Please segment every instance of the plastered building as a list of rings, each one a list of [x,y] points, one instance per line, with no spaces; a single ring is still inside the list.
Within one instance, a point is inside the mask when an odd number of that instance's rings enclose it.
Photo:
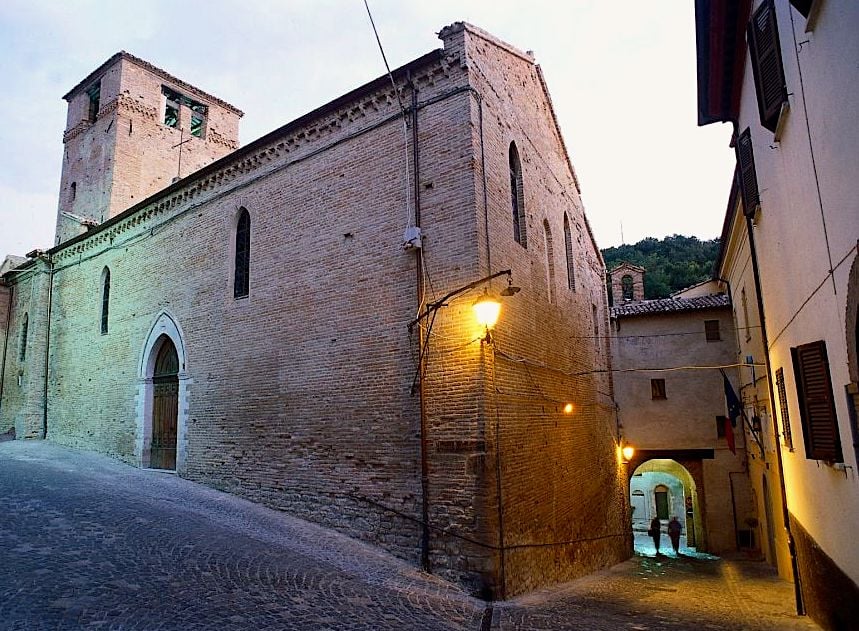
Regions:
[[[646,532],[654,515],[660,517],[665,527],[671,516],[678,516],[691,547],[719,555],[757,546],[753,532],[757,522],[745,463],[752,446],[744,438],[741,421],[735,431],[733,452],[726,431],[726,400],[721,366],[735,387],[736,383],[736,340],[729,299],[712,280],[664,299],[623,301],[618,295],[612,308],[612,359],[615,393],[624,444],[635,447],[635,454],[629,463],[633,531]],[[634,266],[620,265],[611,274],[612,286],[620,287],[619,276],[635,273]],[[635,283],[640,284],[644,271],[639,268]],[[674,479],[682,488],[666,483],[663,479]],[[659,485],[648,483],[642,477],[659,480]]]
[[[744,404],[759,411],[767,438],[766,456],[751,469],[760,515],[770,516],[768,558],[796,582],[798,607],[827,629],[855,628],[859,611],[859,561],[854,534],[859,521],[859,476],[857,472],[857,421],[859,306],[859,215],[856,208],[859,189],[856,172],[859,131],[855,123],[859,86],[859,38],[859,4],[845,0],[724,2],[714,0],[696,3],[699,124],[730,123],[725,132],[735,150],[737,170],[727,208],[718,273],[732,285],[738,330],[742,330],[741,351],[766,364],[763,370],[743,374]]]
[[[577,180],[556,121],[543,75],[532,57],[467,24],[456,23],[440,31],[443,46],[403,66],[387,76],[372,81],[241,148],[235,148],[239,110],[127,53],[114,56],[71,91],[56,245],[4,274],[0,297],[5,309],[0,429],[15,427],[17,438],[40,438],[108,454],[136,466],[174,469],[180,475],[301,516],[369,541],[487,597],[505,597],[616,563],[631,553],[610,381],[604,265],[585,218]],[[476,323],[471,304],[484,293],[502,293],[501,317],[491,332]]]

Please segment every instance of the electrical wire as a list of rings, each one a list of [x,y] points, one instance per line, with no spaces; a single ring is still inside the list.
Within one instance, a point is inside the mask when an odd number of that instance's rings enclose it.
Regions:
[[[412,227],[412,203],[410,185],[410,165],[408,153],[408,134],[407,111],[404,105],[398,88],[394,79],[384,50],[367,0],[363,1],[386,69],[399,105],[402,115],[404,146],[404,167],[406,198],[406,224],[407,228]]]

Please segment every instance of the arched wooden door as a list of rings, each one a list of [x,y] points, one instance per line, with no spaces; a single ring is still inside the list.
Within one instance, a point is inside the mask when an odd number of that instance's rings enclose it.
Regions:
[[[172,341],[167,336],[163,336],[156,358],[153,376],[152,437],[151,444],[150,466],[154,468],[176,470],[176,461],[178,401],[179,382],[178,377],[179,362],[176,349]]]

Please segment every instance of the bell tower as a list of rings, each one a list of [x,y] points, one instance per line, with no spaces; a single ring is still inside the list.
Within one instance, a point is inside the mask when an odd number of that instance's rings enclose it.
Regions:
[[[118,52],[62,97],[68,102],[67,124],[63,138],[64,150],[56,229],[57,245],[117,215],[179,179],[220,158],[238,148],[238,127],[242,112],[233,106],[125,52]]]

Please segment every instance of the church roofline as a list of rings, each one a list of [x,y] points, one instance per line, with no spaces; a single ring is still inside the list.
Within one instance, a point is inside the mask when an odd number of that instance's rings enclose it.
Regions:
[[[85,89],[108,68],[121,60],[129,61],[181,89],[194,94],[213,104],[218,105],[241,117],[245,114],[234,106],[172,75],[144,60],[121,50],[112,56],[88,75],[65,95],[61,98],[67,101]]]
[[[53,255],[69,247],[86,240],[123,221],[162,198],[168,197],[230,164],[257,151],[305,125],[330,113],[345,105],[390,85],[391,78],[385,74],[311,111],[215,161],[177,181],[86,232],[61,243],[48,250],[48,254]],[[394,79],[403,79],[413,71],[443,59],[443,49],[436,49],[392,71]]]

